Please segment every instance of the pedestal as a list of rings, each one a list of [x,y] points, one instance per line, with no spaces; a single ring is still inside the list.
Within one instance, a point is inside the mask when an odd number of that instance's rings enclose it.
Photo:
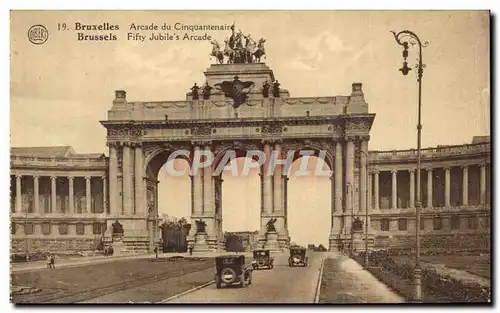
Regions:
[[[365,238],[366,236],[364,230],[353,230],[352,233],[353,239],[352,237],[353,246],[353,250],[357,252],[362,252],[366,250]],[[373,250],[374,244],[374,235],[369,233],[367,238],[368,242],[368,251]]]
[[[207,242],[207,233],[196,233],[194,237],[193,253],[194,252],[206,252],[211,251]]]
[[[278,234],[276,231],[272,231],[270,232],[266,232],[265,237],[266,235],[266,241],[264,245],[264,249],[268,249],[272,251],[282,251],[282,250],[278,241]]]
[[[123,254],[124,251],[125,253],[125,246],[123,240],[123,235],[113,235],[112,240],[113,256],[117,256]]]

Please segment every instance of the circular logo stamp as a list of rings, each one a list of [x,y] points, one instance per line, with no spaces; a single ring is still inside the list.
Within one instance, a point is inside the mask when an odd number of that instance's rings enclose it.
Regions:
[[[42,25],[33,25],[28,31],[28,38],[31,43],[38,45],[44,44],[47,40],[49,35],[49,33],[46,27]]]

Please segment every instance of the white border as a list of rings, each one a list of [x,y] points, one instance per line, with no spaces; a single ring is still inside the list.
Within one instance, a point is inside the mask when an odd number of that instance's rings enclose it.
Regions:
[[[97,9],[102,10],[106,9],[149,10],[157,9],[182,10],[223,10],[260,9],[275,10],[279,9],[296,10],[323,10],[327,9],[346,10],[370,10],[415,10],[444,9],[467,10],[490,9],[497,13],[500,1],[496,0],[454,1],[438,1],[421,0],[417,2],[413,1],[356,1],[330,2],[324,1],[318,2],[308,1],[284,2],[255,0],[249,1],[202,1],[198,0],[184,1],[169,1],[167,5],[159,6],[159,1],[120,1],[116,3],[107,2],[100,0],[91,0],[75,2],[63,1],[18,1],[11,3],[2,0],[2,8],[8,4],[13,6],[0,11],[3,34],[1,42],[2,46],[2,94],[4,99],[3,104],[0,108],[0,122],[2,133],[0,145],[4,149],[0,155],[3,173],[0,177],[1,186],[0,191],[1,198],[4,204],[3,212],[6,218],[2,219],[4,234],[1,238],[1,251],[9,251],[9,218],[8,214],[9,184],[9,167],[10,161],[9,152],[10,142],[9,137],[10,127],[10,99],[9,95],[10,83],[10,63],[9,59],[10,47],[10,31],[9,19],[10,9],[60,9]],[[10,277],[9,272],[9,260],[6,253],[2,259],[2,294],[7,311],[15,309],[9,302]],[[90,312],[113,309],[123,310],[123,306],[114,308],[109,307],[101,308],[90,307],[78,309]],[[188,310],[220,310],[222,307],[207,307],[201,308],[197,306]],[[290,307],[272,307],[273,312],[293,309]],[[336,312],[348,311],[349,307],[335,307]],[[372,310],[377,308],[355,307],[356,311]],[[500,214],[495,213],[493,224],[495,228]],[[261,307],[252,309],[259,312],[266,311],[271,309]],[[52,310],[52,307],[39,307],[35,310]],[[497,84],[489,90],[499,90]],[[438,310],[426,307],[426,311]],[[494,117],[498,120],[498,109]],[[231,310],[238,309],[235,307],[227,307]],[[72,307],[63,307],[63,311]],[[401,310],[401,306],[392,309]],[[495,240],[499,232],[495,232]],[[496,174],[495,182],[499,181]],[[452,307],[453,311],[459,307]],[[134,307],[126,309],[138,309]],[[446,308],[440,307],[440,311]],[[496,69],[492,69],[496,74]]]

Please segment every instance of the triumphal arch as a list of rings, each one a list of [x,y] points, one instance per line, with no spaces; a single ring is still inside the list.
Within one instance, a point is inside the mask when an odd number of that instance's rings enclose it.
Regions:
[[[375,115],[370,113],[364,97],[361,83],[352,83],[351,94],[344,96],[292,98],[288,90],[282,88],[272,70],[260,58],[265,55],[263,38],[257,44],[251,39],[233,30],[229,44],[223,52],[214,40],[212,54],[217,60],[204,73],[206,81],[192,87],[186,86],[186,100],[149,102],[129,101],[124,90],[117,91],[106,121],[101,122],[107,129],[107,144],[109,148],[109,206],[112,219],[126,245],[147,245],[151,250],[157,240],[158,172],[171,154],[178,150],[209,151],[215,156],[213,165],[199,169],[192,173],[192,225],[188,238],[195,251],[223,249],[222,214],[222,180],[215,170],[227,150],[239,151],[260,150],[268,157],[273,151],[285,155],[288,151],[311,150],[318,156],[324,150],[324,160],[331,170],[331,206],[323,209],[331,211],[330,249],[336,249],[353,235],[353,216],[364,216],[367,209],[367,162],[369,134]],[[287,247],[290,241],[287,228],[287,174],[279,164],[271,175],[261,175],[261,225],[259,240],[261,246],[279,250]],[[266,159],[261,167],[261,174],[270,164]],[[185,157],[191,165],[193,158],[189,155]]]

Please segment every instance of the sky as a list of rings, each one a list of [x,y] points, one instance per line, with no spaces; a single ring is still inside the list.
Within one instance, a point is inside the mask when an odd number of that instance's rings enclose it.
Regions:
[[[209,57],[211,46],[207,41],[143,42],[126,41],[129,24],[169,23],[200,24],[232,24],[255,39],[266,38],[266,63],[284,88],[294,97],[350,95],[352,82],[362,82],[365,98],[369,105],[369,111],[376,114],[369,145],[370,150],[408,149],[416,146],[417,88],[415,70],[405,77],[398,70],[402,65],[401,49],[390,32],[409,29],[431,44],[423,50],[424,72],[422,98],[422,147],[469,143],[474,135],[489,135],[490,129],[489,14],[484,11],[306,11],[192,12],[81,12],[15,12],[11,14],[11,146],[28,146],[72,145],[78,153],[107,153],[105,128],[98,122],[106,119],[116,89],[127,90],[127,99],[141,101],[182,100],[194,82],[204,84],[203,72],[213,63]],[[320,226],[329,210],[329,182],[319,178],[307,181],[290,181],[290,220],[298,219],[297,225],[289,228],[293,238],[294,228],[299,242],[319,240],[324,243],[328,235],[329,225]],[[225,224],[229,231],[243,223],[237,219],[245,216],[247,230],[258,228],[259,193],[258,176],[225,182],[223,195],[240,194],[242,199],[223,198]],[[189,215],[189,176],[176,179],[166,178],[160,182],[161,202],[172,215]],[[112,42],[78,42],[75,31],[58,31],[58,23],[72,26],[76,22],[91,24],[106,22],[120,25],[119,40]],[[32,24],[44,24],[50,32],[49,40],[43,45],[33,45],[27,39],[27,31]],[[229,31],[210,31],[210,35],[222,43]],[[307,236],[301,232],[299,222],[304,220],[311,226]],[[408,58],[410,66],[415,64],[417,55],[414,48]]]

